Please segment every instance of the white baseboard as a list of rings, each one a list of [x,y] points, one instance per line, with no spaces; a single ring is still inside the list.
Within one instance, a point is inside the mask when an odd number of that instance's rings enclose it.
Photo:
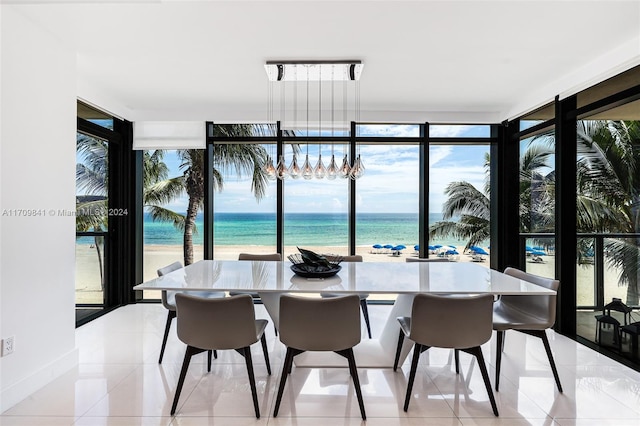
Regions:
[[[79,361],[79,353],[77,348],[74,349],[25,378],[3,390],[0,395],[0,413],[4,412],[46,385],[78,365]]]

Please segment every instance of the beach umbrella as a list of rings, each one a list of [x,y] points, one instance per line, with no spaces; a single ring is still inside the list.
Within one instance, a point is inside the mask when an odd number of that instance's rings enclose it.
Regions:
[[[526,251],[531,252],[533,250],[532,247],[528,246],[526,246],[525,249]]]
[[[420,247],[419,245],[415,245],[414,248],[415,251],[419,251]]]
[[[544,248],[539,246],[535,246],[534,248],[533,246],[533,250],[543,251],[545,250]]]
[[[457,250],[452,249],[447,251],[444,253],[447,255],[458,255],[459,253],[458,254]]]
[[[537,256],[542,256],[546,255],[546,252],[538,250],[532,250],[531,253],[532,255]]]
[[[396,251],[400,251],[406,248],[404,245],[398,245],[391,248],[393,249],[391,250]]]
[[[436,250],[437,249],[442,248],[443,246],[438,244],[433,246]]]
[[[383,248],[383,246],[379,244],[374,244],[372,247],[375,249],[379,249]]]
[[[388,244],[387,244],[383,246],[383,248],[387,249],[391,249],[395,246]]]
[[[482,255],[489,255],[489,253],[485,251],[485,250],[480,247],[476,247],[476,248],[472,250],[475,254]]]
[[[429,245],[428,248],[430,250],[435,250],[437,247],[433,245]]]
[[[447,246],[455,250],[456,248],[457,250],[457,247],[452,245],[449,245]]]

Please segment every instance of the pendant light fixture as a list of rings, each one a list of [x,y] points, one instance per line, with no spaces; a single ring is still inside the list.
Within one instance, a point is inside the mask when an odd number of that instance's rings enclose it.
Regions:
[[[282,129],[294,132],[299,131],[297,120],[298,85],[306,80],[306,148],[305,161],[300,168],[295,150],[290,165],[286,167],[284,155],[280,156],[277,166],[273,167],[271,156],[268,156],[265,171],[269,177],[274,176],[279,179],[293,178],[334,180],[339,176],[343,178],[358,179],[364,174],[364,167],[359,149],[355,159],[350,159],[345,149],[341,167],[336,161],[334,152],[335,122],[334,118],[335,108],[335,81],[341,81],[343,86],[342,95],[342,103],[343,127],[349,127],[347,120],[347,110],[353,110],[353,121],[359,121],[360,112],[359,89],[359,80],[363,66],[360,60],[338,60],[336,61],[266,61],[265,68],[270,81],[269,100],[270,121],[280,121]],[[323,81],[330,81],[330,101],[331,159],[326,167],[322,158],[323,116],[323,99],[326,95],[323,90]],[[309,158],[310,129],[310,102],[318,102],[318,155],[314,168]],[[273,117],[273,106],[276,102],[273,89],[273,85],[280,85],[280,117]],[[284,88],[288,85],[293,87],[293,124],[287,119],[291,111],[291,105],[287,106],[288,99]],[[312,99],[309,88],[310,81],[318,82],[317,99]],[[353,89],[354,96],[349,100],[349,87]]]

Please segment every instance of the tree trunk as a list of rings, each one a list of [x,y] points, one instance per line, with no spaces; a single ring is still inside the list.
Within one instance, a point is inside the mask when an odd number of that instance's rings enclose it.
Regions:
[[[195,223],[199,205],[200,204],[200,200],[193,196],[190,195],[185,220],[183,248],[184,252],[184,262],[185,266],[192,264],[194,255],[193,252],[193,235],[195,228]]]
[[[104,296],[104,294],[105,286],[103,266],[103,258],[102,253],[100,249],[100,244],[99,239],[103,239],[103,237],[94,236],[94,242],[97,253],[99,265],[100,278],[101,286],[101,290]]]

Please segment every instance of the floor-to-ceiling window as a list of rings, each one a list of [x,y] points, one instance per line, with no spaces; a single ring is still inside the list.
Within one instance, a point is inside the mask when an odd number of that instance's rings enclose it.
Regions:
[[[520,256],[523,269],[530,273],[551,278],[555,277],[555,153],[556,146],[553,120],[555,112],[553,102],[528,114],[519,120],[519,129],[521,133],[519,140],[518,189],[520,247],[521,251]]]
[[[489,149],[490,125],[447,125],[431,124],[429,128],[429,213],[429,243],[427,249],[430,257],[443,257],[453,261],[471,261],[488,267],[490,252],[490,188]]]
[[[335,163],[342,162],[343,145],[333,145],[329,143],[302,143],[298,144],[297,162],[301,172],[294,178],[291,173],[283,182],[284,204],[284,257],[298,252],[297,247],[309,249],[318,253],[342,255],[348,255],[348,205],[348,180],[338,176],[332,179],[327,176],[326,169],[330,164],[333,152]],[[293,149],[285,144],[285,161],[292,161]],[[307,160],[312,172],[310,177],[304,170]],[[321,157],[322,163],[318,164]]]
[[[76,216],[76,241],[75,286],[76,320],[79,323],[102,310],[105,303],[105,294],[108,284],[105,249],[108,239],[108,212],[109,142],[105,135],[113,130],[113,119],[104,113],[82,103],[78,102],[77,111],[81,123],[76,136],[76,212],[58,211],[54,214]],[[91,129],[92,124],[95,128]]]
[[[76,270],[76,305],[83,306],[88,309],[92,307],[102,307],[104,301],[105,279],[105,237],[108,231],[107,216],[107,210],[108,192],[107,188],[108,170],[108,141],[88,134],[78,132],[76,142]]]
[[[414,255],[419,239],[418,211],[419,207],[419,159],[420,155],[418,142],[420,133],[418,125],[386,125],[371,124],[358,126],[357,137],[368,138],[357,147],[366,168],[364,175],[355,181],[356,191],[356,254],[362,255],[366,261],[399,261],[404,262],[406,257]]]
[[[224,156],[235,150],[243,150],[245,156],[262,159],[275,156],[276,149],[275,144],[264,144],[247,141],[220,143],[214,144],[214,166],[220,177],[215,189],[213,206],[214,210],[214,258],[221,260],[237,260],[239,253],[265,254],[277,252],[277,232],[276,225],[277,203],[277,184],[274,178],[265,177],[248,169],[243,169],[227,163]],[[264,172],[259,164],[259,172]]]
[[[577,123],[577,207],[576,220],[578,235],[577,278],[577,331],[578,335],[625,356],[632,357],[637,348],[631,347],[639,329],[628,324],[640,322],[640,316],[631,309],[639,307],[640,260],[640,101],[637,100],[602,111],[580,117]]]
[[[148,150],[143,152],[143,279],[148,280],[157,276],[157,269],[177,261],[184,264],[203,259],[203,226],[202,201],[203,179],[201,173],[204,162],[204,150]],[[159,298],[158,292],[145,291],[144,298]]]
[[[530,273],[551,278],[555,277],[555,130],[550,121],[554,116],[554,104],[550,104],[529,114],[520,120],[520,129],[525,134],[520,138],[519,151],[519,212],[520,231],[524,236],[524,252],[520,255],[524,260],[524,269]]]

